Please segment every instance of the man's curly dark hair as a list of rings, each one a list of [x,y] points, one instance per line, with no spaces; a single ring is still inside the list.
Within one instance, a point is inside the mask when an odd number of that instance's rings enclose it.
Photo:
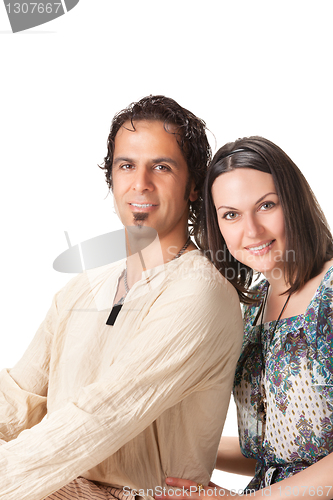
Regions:
[[[188,198],[192,180],[195,182],[195,188],[198,193],[198,197],[196,201],[190,202],[189,213],[189,220],[192,227],[191,233],[196,225],[202,201],[202,190],[208,166],[211,159],[211,149],[206,134],[206,125],[204,121],[196,117],[193,113],[182,107],[173,99],[160,95],[154,96],[150,95],[141,99],[140,101],[132,103],[126,108],[115,115],[112,121],[107,143],[107,154],[101,167],[105,172],[106,180],[110,189],[112,189],[112,168],[116,134],[126,121],[130,121],[134,131],[135,129],[134,122],[141,120],[155,120],[163,122],[166,131],[174,134],[188,166],[189,176],[184,199]],[[172,131],[168,129],[168,125],[173,125],[177,129]]]

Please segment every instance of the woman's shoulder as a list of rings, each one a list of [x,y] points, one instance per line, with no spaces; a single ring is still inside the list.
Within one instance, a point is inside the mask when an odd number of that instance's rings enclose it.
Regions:
[[[254,308],[258,307],[261,303],[263,297],[264,297],[269,285],[268,281],[264,278],[259,278],[251,287],[249,291],[250,293],[251,298],[255,301],[253,304],[245,306],[245,308]]]
[[[318,287],[316,295],[321,304],[321,308],[327,308],[331,310],[332,306],[333,298],[333,259],[332,261],[328,261],[325,265],[323,270],[321,274],[322,278],[319,287]]]
[[[323,268],[322,275],[322,283],[326,286],[333,287],[333,260],[331,260],[326,262]]]
[[[325,302],[327,302],[331,308],[331,305],[333,294],[333,260],[326,262],[320,274],[313,279],[317,281],[316,291],[312,302],[318,301],[322,304]]]
[[[259,277],[252,285],[250,289],[250,291],[254,298],[259,298],[264,294],[267,289],[268,285],[268,281],[263,277]]]
[[[268,287],[268,280],[261,278],[252,285],[250,289],[251,297],[255,302],[251,304],[246,304],[242,306],[243,318],[245,326],[250,321],[252,324],[251,318],[256,315],[264,297]]]

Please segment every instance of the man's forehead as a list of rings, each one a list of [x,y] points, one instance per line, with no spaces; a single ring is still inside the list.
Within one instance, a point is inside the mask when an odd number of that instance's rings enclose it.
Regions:
[[[159,120],[137,120],[132,123],[129,119],[121,127],[115,137],[114,146],[113,165],[123,162],[135,163],[139,161],[145,161],[151,163],[162,163],[164,162],[172,164],[177,168],[188,168],[186,155],[180,146],[179,136],[176,131],[176,126],[171,124],[165,130],[165,123]]]
[[[125,132],[132,132],[132,133],[136,132],[138,128],[141,129],[146,129],[147,131],[152,130],[160,129],[161,133],[165,132],[167,133],[171,133],[172,135],[177,134],[177,130],[180,128],[171,123],[166,122],[159,119],[135,119],[133,120],[129,120],[125,121],[118,131],[115,137]]]

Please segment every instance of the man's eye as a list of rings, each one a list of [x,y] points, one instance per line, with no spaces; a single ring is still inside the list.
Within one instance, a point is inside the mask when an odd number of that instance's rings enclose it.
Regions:
[[[121,165],[120,168],[120,169],[124,170],[128,170],[134,167],[132,166],[134,165],[128,164],[123,164],[125,165]]]
[[[169,167],[165,165],[159,165],[161,164],[157,165],[154,168],[159,171],[170,171],[170,167]]]

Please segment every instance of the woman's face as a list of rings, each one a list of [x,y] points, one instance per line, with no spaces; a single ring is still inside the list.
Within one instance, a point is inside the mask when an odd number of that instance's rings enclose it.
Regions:
[[[239,261],[257,271],[278,278],[283,268],[283,258],[285,250],[285,227],[283,213],[271,174],[248,168],[239,168],[220,175],[214,182],[212,188],[212,195],[216,210],[219,227],[230,253]]]

